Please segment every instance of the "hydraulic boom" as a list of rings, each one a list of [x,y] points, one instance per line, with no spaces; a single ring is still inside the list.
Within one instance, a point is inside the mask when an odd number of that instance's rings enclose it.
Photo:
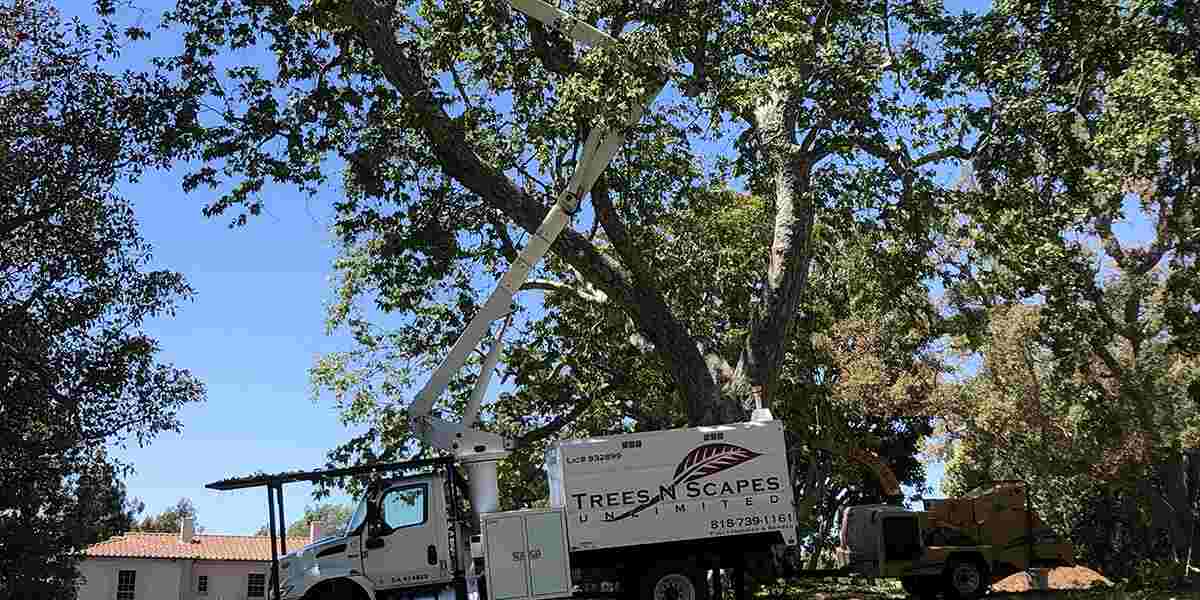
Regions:
[[[565,189],[560,193],[547,215],[501,279],[497,287],[416,396],[407,413],[418,434],[430,445],[451,453],[465,463],[471,471],[472,501],[482,501],[477,510],[484,512],[494,508],[494,497],[486,489],[494,490],[495,462],[508,454],[512,443],[495,434],[476,429],[474,421],[498,357],[504,327],[497,331],[461,423],[438,418],[432,414],[434,403],[490,330],[492,323],[508,314],[513,297],[579,209],[583,198],[590,190],[624,141],[624,130],[636,123],[661,90],[666,81],[659,81],[643,99],[642,103],[631,110],[617,129],[594,128],[583,146],[581,158]],[[507,0],[518,10],[588,47],[599,47],[618,43],[616,39],[567,13],[541,0]]]

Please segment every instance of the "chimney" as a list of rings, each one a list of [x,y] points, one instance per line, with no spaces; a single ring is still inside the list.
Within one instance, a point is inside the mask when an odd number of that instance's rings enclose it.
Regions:
[[[309,522],[310,529],[309,530],[309,542],[312,543],[322,538],[322,529],[321,524],[317,519]]]
[[[180,518],[180,524],[179,541],[183,543],[191,543],[195,537],[194,518],[186,516]]]

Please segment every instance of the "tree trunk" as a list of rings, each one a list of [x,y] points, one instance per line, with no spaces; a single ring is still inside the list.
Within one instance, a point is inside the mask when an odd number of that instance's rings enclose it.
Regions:
[[[795,140],[795,121],[789,114],[790,97],[781,92],[775,92],[756,108],[755,115],[765,158],[770,162],[774,180],[774,227],[761,308],[755,315],[741,358],[752,398],[761,406],[770,408],[788,340],[791,334],[800,302],[806,290],[811,259],[811,233],[814,220],[815,208],[810,190],[811,157]]]
[[[1191,543],[1191,535],[1193,524],[1193,517],[1189,500],[1186,466],[1183,454],[1170,452],[1168,459],[1155,467],[1165,485],[1162,493],[1151,489],[1154,526],[1156,530],[1165,530],[1169,538],[1173,560],[1180,562],[1186,560]]]

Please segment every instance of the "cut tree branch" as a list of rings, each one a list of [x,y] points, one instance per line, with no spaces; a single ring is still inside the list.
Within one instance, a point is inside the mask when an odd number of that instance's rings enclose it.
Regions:
[[[603,303],[607,301],[607,296],[602,292],[598,290],[590,290],[584,289],[561,282],[543,279],[535,279],[526,281],[519,290],[538,290],[573,295],[586,302],[593,303]]]

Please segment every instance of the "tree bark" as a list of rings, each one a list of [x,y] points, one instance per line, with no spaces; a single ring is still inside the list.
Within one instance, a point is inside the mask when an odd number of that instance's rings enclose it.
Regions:
[[[779,372],[801,299],[806,289],[811,259],[811,237],[815,208],[810,190],[810,175],[814,157],[795,141],[795,121],[791,113],[792,99],[785,93],[776,90],[756,108],[755,117],[762,149],[773,173],[775,214],[771,246],[761,308],[755,316],[742,353],[743,371],[748,381],[752,398],[763,407],[770,409]]]

